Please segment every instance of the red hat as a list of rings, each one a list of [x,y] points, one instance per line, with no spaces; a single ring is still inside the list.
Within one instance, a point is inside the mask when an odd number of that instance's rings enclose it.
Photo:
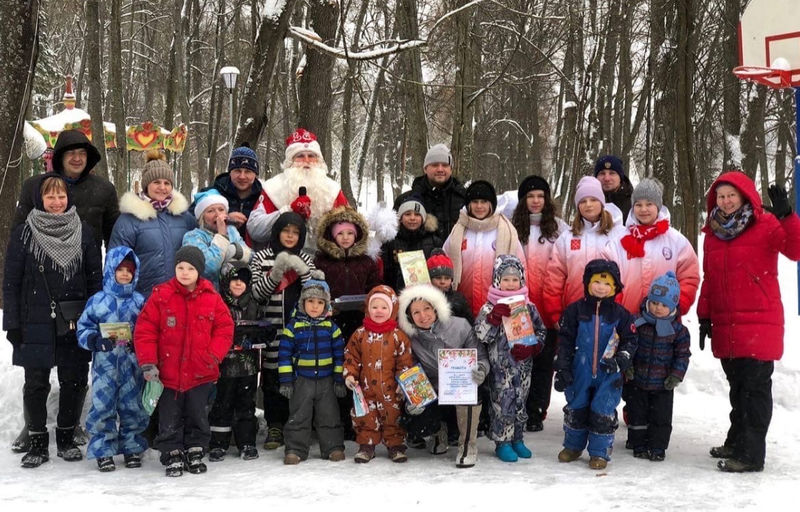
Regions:
[[[308,131],[302,128],[299,128],[286,139],[286,146],[285,155],[287,162],[291,162],[295,155],[303,151],[309,151],[313,152],[322,160],[321,148],[314,133]]]
[[[123,261],[117,266],[116,270],[123,269],[127,269],[131,274],[135,274],[136,268],[135,262],[130,259],[123,259]]]
[[[431,254],[431,256],[426,260],[430,278],[433,278],[441,276],[446,276],[452,279],[454,276],[454,270],[452,261],[444,251],[440,249],[434,249]]]

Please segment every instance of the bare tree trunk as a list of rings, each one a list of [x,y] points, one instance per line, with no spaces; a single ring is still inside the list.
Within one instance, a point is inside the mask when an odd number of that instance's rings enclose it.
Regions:
[[[754,84],[747,84],[747,90],[749,97],[741,143],[742,155],[741,169],[751,177],[755,177],[762,154],[766,151],[762,140],[763,136],[765,112],[768,88]],[[762,169],[762,174],[768,175],[768,169]],[[761,192],[766,194],[766,187]]]
[[[696,0],[677,0],[677,39],[678,43],[676,57],[676,141],[679,191],[683,209],[683,224],[678,227],[696,249],[698,240],[699,216],[696,199],[699,191],[694,153],[694,129],[692,123],[694,108],[692,94],[695,72],[695,61],[697,42],[694,21],[697,10]]]
[[[739,138],[742,123],[740,106],[741,82],[731,71],[738,63],[738,27],[739,19],[742,13],[742,0],[724,0],[723,13],[723,27],[724,32],[722,46],[722,67],[723,121],[723,170],[741,169],[742,164],[740,160],[741,154]],[[744,172],[749,172],[746,168]]]
[[[221,118],[222,96],[220,88],[218,75],[225,57],[226,23],[225,24],[224,14],[226,10],[226,0],[219,0],[218,9],[215,18],[215,35],[215,62],[213,74],[211,78],[212,92],[210,103],[210,116],[208,126],[207,171],[205,183],[200,184],[205,185],[212,183],[215,178],[218,134]]]
[[[112,0],[111,7],[111,15],[109,32],[110,52],[109,61],[110,75],[109,79],[112,99],[111,104],[112,119],[115,125],[116,133],[115,139],[116,149],[111,152],[114,159],[114,182],[118,195],[121,196],[129,187],[128,179],[127,158],[126,125],[125,121],[124,90],[122,76],[121,12],[121,0]]]
[[[478,89],[479,63],[481,50],[479,37],[474,32],[477,25],[474,21],[476,14],[475,9],[465,9],[454,16],[456,25],[455,30],[456,44],[454,94],[455,101],[454,110],[451,151],[453,155],[454,165],[453,173],[459,176],[463,182],[472,178],[474,169],[474,121],[476,113],[476,99],[474,95]],[[466,4],[468,0],[456,0],[454,7],[458,8]]]
[[[106,178],[109,177],[107,166],[103,125],[103,114],[102,105],[104,88],[102,83],[101,68],[101,27],[99,15],[99,0],[87,0],[85,8],[87,31],[87,61],[89,80],[89,105],[88,112],[91,118],[92,134],[92,143],[100,151],[101,159],[94,168],[95,173]]]

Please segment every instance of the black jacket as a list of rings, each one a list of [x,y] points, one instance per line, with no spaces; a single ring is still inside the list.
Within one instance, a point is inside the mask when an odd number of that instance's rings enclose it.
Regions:
[[[412,251],[423,250],[426,259],[430,257],[433,250],[442,247],[443,241],[436,233],[436,223],[427,222],[414,231],[410,231],[401,225],[394,240],[384,243],[381,248],[381,256],[383,261],[384,283],[390,286],[398,293],[406,286],[397,257],[398,253]],[[427,220],[434,219],[430,215]]]
[[[452,178],[442,187],[435,188],[431,186],[426,176],[422,175],[415,178],[412,184],[412,191],[421,196],[427,213],[435,216],[438,222],[437,234],[442,240],[446,240],[459,217],[459,211],[464,206],[466,198],[466,190],[456,178]]]
[[[633,187],[627,176],[622,176],[620,188],[613,192],[604,192],[605,201],[612,203],[618,207],[621,211],[623,216],[623,224],[624,226],[632,206],[631,199]]]
[[[76,207],[80,219],[91,226],[98,248],[104,242],[108,246],[113,227],[119,215],[118,200],[116,190],[108,180],[90,172],[100,159],[100,154],[83,133],[76,130],[68,130],[60,135],[54,149],[53,160],[54,172],[63,176],[62,158],[65,151],[82,147],[87,150],[87,165],[80,177],[73,183],[68,182],[69,192],[71,200]],[[39,188],[41,181],[48,174],[42,174],[26,179],[23,183],[14,219],[13,227],[24,223],[29,213],[34,207],[34,192]]]
[[[230,178],[230,173],[226,172],[217,176],[212,186],[204,188],[197,194],[211,189],[215,189],[228,200],[229,208],[229,212],[240,212],[249,218],[250,214],[257,203],[263,191],[262,185],[259,179],[256,179],[251,188],[251,193],[244,199],[240,198],[236,189],[233,185]],[[244,240],[247,235],[245,223],[237,229]],[[189,212],[194,216],[195,204],[194,200],[189,208]]]
[[[23,342],[14,349],[12,361],[14,365],[32,368],[51,368],[55,366],[67,366],[91,361],[91,353],[79,347],[77,339],[74,334],[64,337],[56,337],[55,324],[51,316],[50,300],[39,265],[29,250],[30,240],[26,245],[23,241],[24,224],[16,227],[10,237],[6,256],[3,295],[4,307],[3,330],[21,329]],[[83,255],[81,269],[66,282],[46,259],[42,267],[50,291],[55,301],[70,300],[85,300],[102,289],[102,264],[101,255],[91,228],[86,222],[82,222],[81,246]]]

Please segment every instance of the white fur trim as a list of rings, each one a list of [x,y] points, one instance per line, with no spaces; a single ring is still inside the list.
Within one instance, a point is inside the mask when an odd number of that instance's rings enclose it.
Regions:
[[[130,214],[142,221],[151,220],[157,218],[157,212],[150,202],[142,199],[138,195],[133,192],[129,191],[122,196],[119,206],[120,212]],[[167,208],[167,210],[171,215],[178,216],[188,210],[189,204],[186,198],[180,192],[173,190],[173,200]]]
[[[389,207],[379,202],[369,209],[365,217],[370,230],[374,232],[374,237],[380,245],[395,238],[398,231],[398,218],[395,212]]]
[[[227,213],[229,208],[228,199],[218,193],[212,193],[204,196],[196,203],[195,210],[195,215],[198,222],[202,217],[204,212],[208,207],[216,204],[220,204],[224,206]]]
[[[439,322],[447,324],[451,317],[451,307],[444,293],[431,284],[420,284],[407,287],[400,293],[398,311],[398,323],[400,328],[409,336],[413,336],[417,330],[416,326],[408,319],[406,312],[411,303],[418,299],[422,299],[432,305],[437,314]]]
[[[314,152],[320,160],[323,160],[320,144],[315,140],[310,142],[300,142],[289,144],[285,150],[285,156],[286,162],[292,162],[293,158],[299,153],[305,151]]]

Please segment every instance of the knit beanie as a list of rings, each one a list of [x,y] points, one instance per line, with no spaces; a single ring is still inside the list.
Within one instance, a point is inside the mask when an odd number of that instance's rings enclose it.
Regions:
[[[444,163],[452,166],[453,160],[450,150],[446,145],[441,143],[433,146],[427,151],[424,161],[423,169],[429,165],[439,163]]]
[[[427,218],[427,213],[420,197],[415,195],[408,195],[403,198],[398,198],[402,201],[396,208],[398,219],[401,218],[404,213],[410,211],[420,214],[424,223]]]
[[[492,213],[496,212],[497,204],[497,196],[493,185],[487,181],[483,180],[478,180],[471,183],[466,192],[465,206],[468,206],[471,201],[480,199],[489,201],[492,206]]]
[[[616,281],[613,276],[609,273],[606,272],[594,273],[590,278],[589,284],[596,282],[604,283],[610,286],[612,291],[613,296],[616,292]]]
[[[178,250],[175,255],[175,266],[182,262],[185,262],[191,265],[197,270],[198,274],[202,275],[205,270],[205,257],[200,249],[194,246],[186,245]]]
[[[446,253],[441,249],[436,248],[432,251],[430,256],[427,260],[427,266],[430,278],[432,279],[443,276],[453,279],[454,277],[454,270],[452,261]]]
[[[322,299],[325,303],[325,311],[327,311],[331,299],[329,285],[324,281],[325,276],[323,271],[318,270],[313,270],[311,273],[311,278],[304,283],[303,283],[298,303],[298,307],[305,313],[305,300],[312,298]]]
[[[369,304],[377,300],[385,302],[391,311],[394,305],[390,296],[384,293],[377,292],[372,294],[369,298]]]
[[[299,128],[286,139],[286,145],[285,154],[286,162],[291,162],[296,155],[302,152],[307,151],[314,152],[321,161],[323,159],[320,146],[314,133],[301,128]]]
[[[346,221],[341,221],[334,224],[331,228],[331,236],[335,239],[338,234],[347,229],[352,230],[357,237],[358,231],[356,227],[353,223]]]
[[[668,307],[670,311],[674,311],[678,306],[680,298],[680,286],[677,280],[676,275],[673,271],[669,271],[655,279],[652,283],[647,297],[648,301],[660,303]]]
[[[231,154],[228,165],[228,172],[229,172],[235,169],[246,169],[258,174],[259,172],[259,162],[256,153],[250,148],[248,144],[244,143],[243,145],[234,149]]]
[[[623,165],[621,159],[614,155],[606,155],[599,158],[595,163],[594,174],[595,178],[602,170],[612,170],[616,172],[620,175],[620,179],[626,176],[623,169]]]
[[[532,175],[523,179],[523,180],[518,189],[518,199],[521,200],[527,196],[528,192],[535,190],[539,190],[544,191],[546,196],[550,196],[551,192],[550,186],[545,179],[537,175]]]
[[[582,200],[588,197],[592,197],[600,201],[605,206],[605,196],[600,182],[597,178],[590,176],[585,176],[580,179],[577,186],[574,199],[574,203],[577,207]]]
[[[228,273],[227,278],[228,281],[238,280],[242,281],[249,286],[252,278],[252,274],[248,266],[240,263],[241,264],[234,265]]]
[[[216,204],[220,204],[224,206],[227,213],[229,207],[228,200],[215,189],[209,189],[209,190],[196,194],[194,199],[195,201],[195,215],[198,222],[202,217],[204,212],[208,207]]]
[[[634,205],[636,201],[641,200],[649,201],[655,204],[659,211],[663,205],[662,193],[663,195],[663,186],[660,181],[654,178],[643,178],[634,189],[631,197],[631,201]]]
[[[165,179],[174,185],[174,179],[172,170],[166,160],[166,156],[158,150],[151,150],[146,153],[146,161],[141,179],[141,190],[146,193],[148,185],[152,182],[158,179]]]
[[[510,275],[517,276],[520,280],[521,286],[526,286],[525,277],[525,270],[522,261],[516,256],[508,254],[498,255],[493,265],[492,280],[492,287],[499,288],[502,277]]]

